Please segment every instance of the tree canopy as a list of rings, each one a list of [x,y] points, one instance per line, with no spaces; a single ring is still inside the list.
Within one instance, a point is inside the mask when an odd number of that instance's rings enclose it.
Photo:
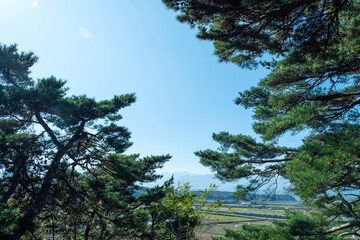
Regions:
[[[166,224],[180,214],[169,209],[167,214],[154,218],[155,212],[154,204],[165,211],[173,205],[163,205],[167,195],[172,193],[178,197],[180,205],[183,201],[193,203],[195,196],[186,192],[177,193],[169,179],[163,186],[144,189],[143,184],[160,178],[154,171],[170,159],[170,155],[141,157],[136,154],[124,156],[124,152],[131,144],[129,131],[116,123],[122,118],[119,111],[135,102],[135,94],[118,95],[109,100],[98,101],[85,95],[75,96],[67,96],[66,81],[52,77],[35,80],[30,76],[30,69],[37,60],[33,53],[18,52],[16,45],[8,46],[0,45],[0,239],[36,239],[50,235],[67,239],[118,239],[124,237],[135,239],[161,239],[170,238],[180,230]],[[193,205],[189,204],[183,208],[181,225],[189,226],[187,236],[193,236],[193,229],[199,222],[199,217],[192,211]]]
[[[252,191],[281,176],[290,180],[293,191],[301,197],[303,201],[322,210],[332,228],[327,231],[317,229],[324,234],[336,233],[343,236],[349,234],[357,235],[360,226],[359,203],[359,160],[360,154],[358,134],[359,128],[359,92],[360,49],[359,38],[360,2],[356,0],[320,0],[300,1],[296,0],[284,1],[280,0],[262,1],[184,0],[163,0],[167,7],[177,12],[179,21],[199,29],[198,38],[213,41],[216,54],[220,61],[231,62],[245,68],[255,69],[261,66],[269,69],[270,73],[250,89],[240,93],[235,103],[254,110],[253,130],[262,137],[263,142],[258,142],[252,137],[221,132],[212,136],[221,145],[217,151],[211,149],[196,152],[202,163],[215,171],[220,179],[229,181],[244,177],[251,178],[250,185],[246,187],[240,186],[239,191]],[[297,148],[279,146],[276,141],[285,133],[290,132],[295,134],[306,129],[310,134],[303,140],[303,144]],[[313,235],[320,235],[320,232],[307,232]]]
[[[193,26],[199,26],[198,38],[214,41],[215,54],[219,56],[220,61],[230,61],[242,67],[254,68],[261,64],[271,69],[271,73],[259,82],[257,86],[240,94],[235,102],[247,108],[254,108],[254,117],[257,121],[254,125],[255,131],[263,136],[265,140],[273,139],[288,130],[296,131],[308,127],[318,127],[322,128],[334,120],[345,117],[349,120],[357,121],[358,117],[356,109],[358,103],[358,79],[357,74],[360,68],[358,56],[359,48],[359,5],[358,1],[247,1],[163,0],[167,6],[179,12],[178,19]]]

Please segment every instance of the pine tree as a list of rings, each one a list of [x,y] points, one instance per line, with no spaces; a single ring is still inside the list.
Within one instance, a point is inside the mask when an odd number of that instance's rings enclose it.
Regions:
[[[34,81],[30,76],[30,68],[38,59],[31,53],[19,53],[15,45],[10,46],[0,45],[0,202],[0,239],[18,239],[23,236],[33,239],[42,235],[46,229],[55,230],[50,232],[73,238],[80,235],[86,239],[96,237],[101,239],[141,233],[141,229],[146,227],[150,215],[146,207],[153,201],[161,199],[164,195],[159,187],[147,191],[143,194],[135,195],[141,188],[142,183],[156,180],[159,176],[155,174],[155,170],[163,165],[170,157],[170,155],[141,158],[137,155],[126,156],[122,153],[131,145],[129,130],[116,124],[121,118],[119,111],[135,101],[135,94],[130,94],[115,96],[110,100],[97,101],[84,95],[78,96],[67,96],[66,81],[51,77]]]
[[[332,227],[327,230],[322,229],[312,230],[307,233],[313,235],[329,234],[335,232],[343,236],[351,234],[358,235],[360,228],[359,201],[359,160],[360,154],[358,134],[359,130],[359,117],[360,90],[359,82],[360,60],[359,24],[360,16],[360,2],[356,0],[335,0],[285,1],[279,0],[261,1],[185,0],[163,0],[167,7],[178,12],[178,21],[199,27],[198,38],[214,42],[215,52],[220,61],[231,62],[245,68],[255,69],[261,66],[269,69],[270,73],[255,86],[241,93],[235,102],[244,107],[253,109],[255,122],[253,128],[262,138],[263,142],[258,142],[252,137],[241,135],[234,135],[224,132],[212,136],[221,145],[218,151],[211,150],[197,151],[201,163],[215,171],[222,180],[232,180],[245,177],[252,179],[247,187],[240,186],[238,195],[245,197],[247,192],[256,190],[264,184],[281,176],[291,181],[294,192],[300,196],[305,203],[321,209]],[[303,145],[297,148],[282,147],[277,144],[277,140],[285,133],[290,132],[295,134],[306,129],[310,134],[303,141]]]

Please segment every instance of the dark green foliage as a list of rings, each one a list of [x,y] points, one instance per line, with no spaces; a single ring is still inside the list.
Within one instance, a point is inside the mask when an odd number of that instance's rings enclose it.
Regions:
[[[152,204],[161,204],[168,192],[174,192],[170,181],[161,187],[156,187],[139,194],[143,183],[154,181],[160,177],[154,171],[161,167],[171,156],[152,156],[141,158],[137,155],[122,155],[131,144],[129,131],[124,127],[118,126],[116,122],[122,118],[118,111],[136,101],[134,94],[130,94],[115,96],[110,100],[97,101],[84,95],[78,96],[68,96],[64,81],[51,77],[35,81],[29,76],[31,67],[38,59],[31,53],[18,53],[16,46],[0,46],[0,239],[38,239],[45,235],[63,239],[117,239],[121,238],[142,239],[171,239],[165,224],[180,214],[174,211],[170,211],[155,222],[149,224],[155,212]],[[187,226],[187,230],[192,232],[199,220],[198,213],[192,210],[194,206],[188,205],[188,211],[182,212],[181,224]],[[195,200],[195,195],[185,195],[186,200]],[[171,234],[181,230],[177,228]],[[179,194],[180,203],[183,196]]]
[[[293,0],[287,1],[274,0],[270,1],[247,1],[199,0],[162,0],[168,7],[179,12],[178,20],[199,28],[198,38],[214,41],[216,52],[221,61],[230,61],[244,67],[257,67],[260,57],[267,53],[274,55],[284,56],[289,53],[300,55],[304,52],[314,56],[323,56],[324,50],[339,42],[341,34],[356,35],[356,28],[358,8],[356,1],[319,1],[315,0],[303,1],[297,1]],[[350,30],[346,32],[338,31],[342,27],[346,27]],[[265,65],[272,67],[274,63],[267,61]],[[295,49],[300,51],[292,51]]]
[[[255,131],[262,135],[265,140],[273,139],[288,130],[297,131],[306,128],[327,128],[327,123],[341,118],[357,122],[358,116],[357,110],[359,91],[358,83],[359,59],[359,16],[360,7],[358,1],[249,1],[163,0],[167,6],[179,12],[179,20],[199,27],[198,38],[214,41],[216,52],[221,61],[231,61],[244,67],[256,66],[259,58],[265,54],[276,58],[262,63],[272,70],[270,74],[260,82],[258,86],[242,93],[236,102],[246,107],[255,107],[255,113],[254,117],[257,121],[254,126]]]
[[[250,226],[244,225],[242,231],[238,231],[229,229],[226,230],[226,234],[225,237],[215,237],[212,239],[217,240],[270,240],[288,240],[293,239],[292,237],[278,229],[267,226]]]
[[[111,155],[101,167],[92,168],[84,174],[77,173],[73,179],[69,171],[69,176],[63,176],[54,185],[54,189],[56,198],[52,198],[47,206],[48,210],[44,214],[39,217],[41,224],[45,224],[46,228],[40,228],[37,235],[45,234],[44,230],[53,231],[57,233],[63,238],[74,238],[77,236],[82,239],[97,239],[127,237],[144,239],[151,230],[148,224],[150,220],[150,204],[161,200],[164,196],[163,188],[158,187],[148,190],[141,194],[136,196],[135,191],[140,189],[139,182],[151,181],[157,177],[151,173],[161,164],[170,157],[164,156],[150,158],[144,159],[140,159],[135,155],[128,156],[120,155]],[[170,183],[169,181],[164,188],[168,189]],[[67,178],[69,182],[65,182]]]
[[[342,239],[331,235],[309,236],[304,233],[315,232],[320,232],[324,230],[324,228],[328,227],[328,223],[321,218],[317,216],[304,215],[299,213],[289,213],[287,221],[285,222],[280,221],[274,222],[274,226],[256,225],[243,225],[241,231],[227,229],[225,237],[214,237],[213,240],[290,240],[305,239],[309,240],[313,239],[330,240]]]
[[[279,147],[272,143],[266,144],[262,143],[258,143],[252,138],[248,136],[240,135],[235,136],[225,132],[222,132],[218,134],[213,134],[213,139],[220,144],[219,151],[208,150],[196,152],[195,154],[200,157],[200,160],[203,165],[211,167],[212,170],[216,172],[216,176],[222,180],[234,180],[245,177],[258,176],[257,180],[253,178],[251,183],[247,188],[243,188],[243,196],[247,196],[249,191],[252,191],[261,187],[263,182],[264,184],[282,172],[282,163],[290,160],[287,155],[291,154],[294,150],[289,148]]]
[[[260,65],[269,69],[270,73],[255,86],[241,93],[235,102],[244,107],[253,109],[255,122],[253,128],[265,142],[258,142],[248,136],[223,133],[213,135],[214,140],[220,144],[218,151],[208,150],[196,152],[201,162],[215,171],[220,179],[230,181],[244,177],[251,179],[250,185],[246,187],[240,186],[238,196],[248,196],[247,192],[256,190],[263,185],[282,177],[289,179],[292,184],[292,190],[301,197],[304,202],[318,209],[335,227],[328,230],[322,229],[308,234],[318,236],[335,232],[344,236],[353,234],[359,236],[358,232],[360,224],[359,205],[360,198],[359,169],[360,148],[358,143],[360,94],[359,78],[360,68],[360,21],[360,2],[355,0],[334,0],[284,1],[280,0],[260,1],[184,0],[163,0],[167,7],[178,12],[178,21],[199,27],[198,38],[214,42],[215,54],[219,56],[220,61],[232,62],[244,68],[256,68]],[[290,132],[295,134],[306,129],[311,134],[303,140],[303,145],[296,149],[282,147],[277,145],[277,139],[285,133]],[[294,235],[298,235],[299,231],[290,231]]]

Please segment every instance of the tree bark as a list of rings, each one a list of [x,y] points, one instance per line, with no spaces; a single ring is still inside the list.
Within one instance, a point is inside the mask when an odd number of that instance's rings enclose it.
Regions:
[[[51,186],[59,167],[62,158],[67,152],[81,136],[81,132],[82,133],[85,126],[85,121],[83,121],[79,127],[77,131],[70,139],[65,146],[58,146],[58,150],[50,166],[50,167],[45,176],[39,192],[35,200],[23,217],[20,220],[18,228],[13,232],[8,234],[0,235],[0,239],[7,240],[17,240],[29,230],[31,230],[34,221],[44,206],[46,202],[50,192]]]

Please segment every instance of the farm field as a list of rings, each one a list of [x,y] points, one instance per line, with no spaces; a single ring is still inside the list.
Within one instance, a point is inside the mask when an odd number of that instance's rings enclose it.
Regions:
[[[250,218],[239,217],[233,216],[228,216],[213,214],[207,214],[204,219],[206,220],[217,221],[246,221],[253,220]]]
[[[305,209],[303,207],[299,207],[297,202],[288,203],[288,202],[283,203],[279,202],[265,202],[260,204],[255,205],[233,204],[224,204],[219,208],[217,212],[213,212],[209,214],[205,215],[204,224],[197,229],[197,239],[204,240],[208,240],[212,239],[211,236],[225,236],[225,228],[236,229],[240,229],[242,225],[246,224],[265,225],[271,225],[273,220],[285,220],[285,212],[288,210],[304,211]]]
[[[222,211],[237,212],[245,212],[254,213],[271,214],[285,214],[285,209],[267,209],[249,208],[237,208],[229,207],[231,208],[222,207],[218,210]]]
[[[253,221],[249,220],[251,221],[243,221],[236,223],[212,223],[206,224],[198,228],[196,234],[196,239],[201,240],[212,240],[212,236],[217,237],[224,236],[225,234],[225,229],[240,229],[242,225],[250,223],[250,224],[261,225],[272,225],[271,221],[267,221],[257,220]]]

